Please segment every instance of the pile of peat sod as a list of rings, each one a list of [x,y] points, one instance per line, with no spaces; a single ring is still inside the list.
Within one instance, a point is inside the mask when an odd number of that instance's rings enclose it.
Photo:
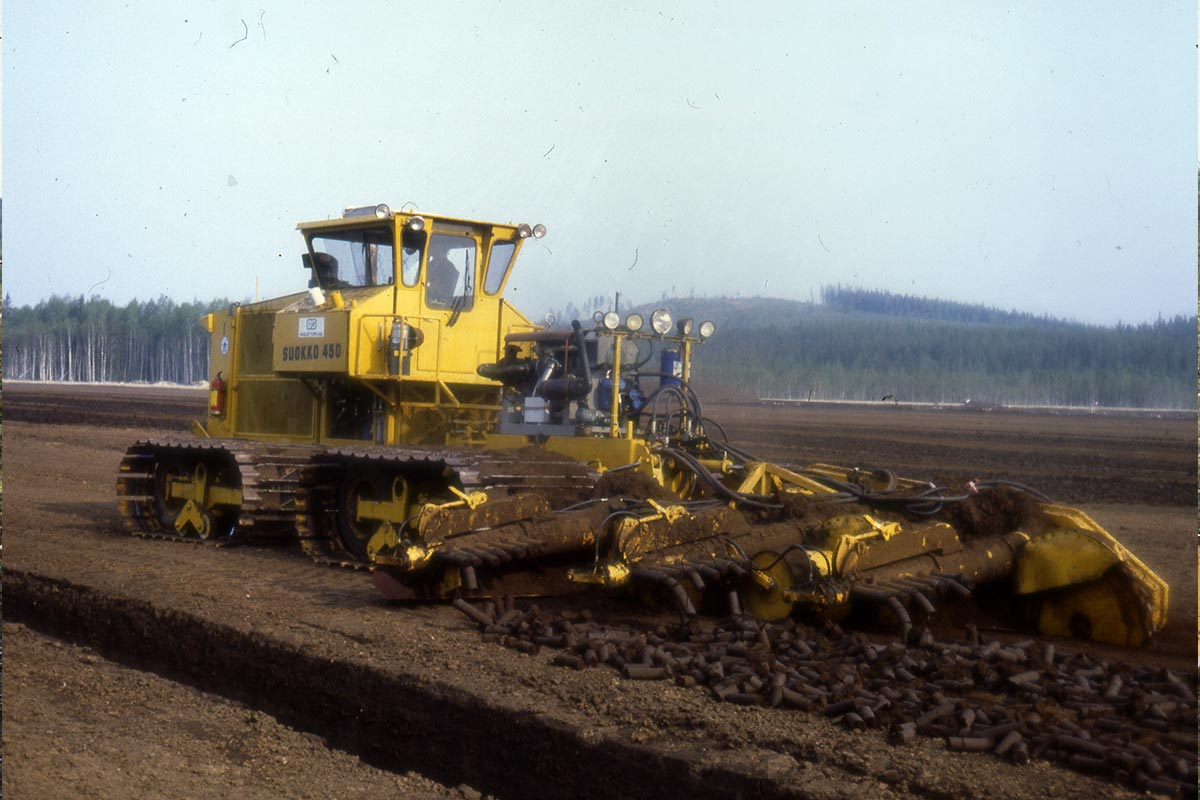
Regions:
[[[521,608],[510,597],[479,607],[458,599],[454,605],[480,627],[484,640],[534,655],[543,647],[558,649],[552,663],[573,670],[606,665],[630,680],[671,680],[683,687],[705,687],[717,701],[822,714],[849,729],[881,728],[890,744],[901,746],[918,736],[943,737],[949,750],[993,753],[1020,765],[1038,758],[1123,785],[1172,797],[1197,795],[1197,687],[1169,670],[1124,664],[1079,653],[1059,654],[1052,643],[986,641],[969,625],[960,641],[938,641],[927,628],[910,644],[874,641],[863,633],[846,633],[834,622],[811,628],[792,620],[773,624],[735,616],[721,620],[691,619],[678,627],[645,629],[598,623],[588,611],[549,611],[534,605]]]

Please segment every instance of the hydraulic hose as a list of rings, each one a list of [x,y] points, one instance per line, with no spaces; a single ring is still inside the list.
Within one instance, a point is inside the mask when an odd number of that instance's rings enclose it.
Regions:
[[[778,510],[783,508],[782,504],[768,502],[761,498],[735,491],[726,486],[718,480],[691,454],[681,449],[675,448],[664,448],[662,452],[687,466],[696,476],[700,480],[717,494],[733,502],[753,508],[768,510]]]

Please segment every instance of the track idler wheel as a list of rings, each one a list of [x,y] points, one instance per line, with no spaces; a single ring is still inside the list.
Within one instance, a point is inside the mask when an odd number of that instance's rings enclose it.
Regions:
[[[391,524],[397,527],[402,526],[407,503],[407,484],[403,477],[389,475],[371,468],[351,467],[338,489],[337,533],[344,550],[365,561],[369,556],[369,544],[382,525]]]
[[[216,507],[226,477],[223,470],[202,461],[191,463],[173,459],[164,461],[155,467],[152,498],[156,517],[164,532],[174,534],[182,538],[196,538],[202,540],[231,538],[236,526],[236,512],[229,512]]]

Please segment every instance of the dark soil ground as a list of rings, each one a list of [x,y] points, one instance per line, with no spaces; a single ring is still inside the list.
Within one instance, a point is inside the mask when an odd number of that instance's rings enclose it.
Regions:
[[[451,790],[414,773],[399,774],[371,767],[350,754],[328,747],[320,737],[285,727],[268,714],[148,672],[126,668],[87,648],[51,638],[16,623],[3,625],[5,657],[4,791],[11,798],[189,797],[194,798],[374,798],[384,796],[423,798],[461,798],[478,796],[468,788]]]
[[[32,627],[6,625],[4,787],[11,797],[104,796],[477,796],[652,796],[935,797],[1126,797],[1131,791],[1038,761],[1018,768],[990,755],[950,754],[938,739],[892,747],[879,731],[845,731],[817,714],[716,703],[701,689],[626,680],[606,668],[576,671],[551,666],[552,651],[526,655],[481,641],[477,630],[450,606],[387,605],[363,574],[316,567],[283,548],[212,548],[131,539],[122,530],[114,500],[116,466],[125,447],[138,437],[182,431],[205,410],[202,391],[71,388],[5,384],[5,614]],[[1173,585],[1170,627],[1149,652],[1089,647],[1094,656],[1194,673],[1195,420],[922,411],[891,407],[769,408],[731,404],[706,408],[738,443],[770,459],[889,467],[906,476],[944,481],[996,477],[1019,479],[1087,511]],[[626,603],[603,601],[595,612],[614,620],[644,613]]]

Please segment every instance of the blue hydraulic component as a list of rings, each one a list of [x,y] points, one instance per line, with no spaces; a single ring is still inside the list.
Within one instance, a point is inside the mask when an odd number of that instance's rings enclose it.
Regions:
[[[635,382],[629,390],[628,394],[631,410],[636,413],[640,411],[645,404],[645,396],[640,389],[640,386]]]
[[[604,412],[608,412],[612,406],[612,381],[610,377],[604,377],[598,383],[594,397],[594,403],[596,408]],[[624,389],[624,380],[622,379],[621,384]]]
[[[679,351],[677,350],[664,349],[661,354],[660,369],[663,377],[660,378],[660,385],[670,385],[677,386],[681,384],[682,380],[682,363]]]
[[[636,382],[631,384],[621,377],[620,384],[620,392],[623,398],[627,400],[625,410],[630,410],[636,413],[645,405],[645,396]],[[612,397],[612,381],[610,377],[604,377],[598,383],[594,397],[594,404],[597,409],[606,413],[611,409]]]

